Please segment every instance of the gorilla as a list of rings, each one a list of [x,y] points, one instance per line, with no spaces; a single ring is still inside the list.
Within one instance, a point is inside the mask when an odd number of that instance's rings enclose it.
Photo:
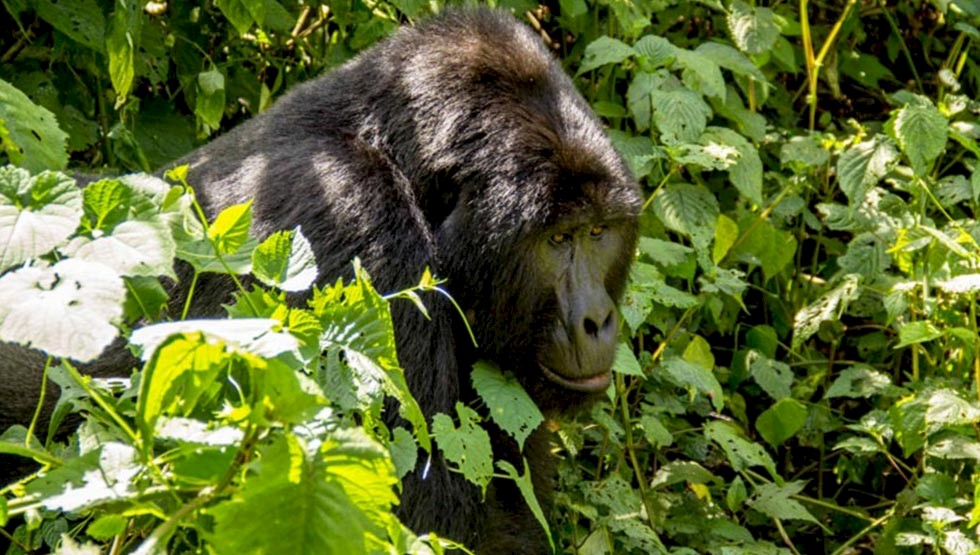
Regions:
[[[268,110],[177,162],[189,165],[188,179],[210,218],[229,205],[253,199],[254,229],[259,236],[300,226],[314,247],[322,283],[350,276],[351,260],[358,256],[382,293],[413,286],[427,267],[442,279],[471,322],[478,346],[472,345],[463,320],[449,302],[436,295],[427,296],[428,319],[409,301],[392,304],[398,354],[410,387],[428,417],[440,412],[454,415],[455,402],[477,400],[468,376],[476,359],[487,359],[515,375],[546,415],[582,407],[608,387],[619,334],[618,307],[636,245],[640,189],[585,100],[534,32],[506,13],[485,8],[452,9],[399,32],[336,70],[293,89]],[[544,535],[512,481],[495,480],[485,497],[459,474],[451,472],[436,451],[426,473],[419,469],[405,477],[399,515],[410,528],[457,540],[481,553],[541,553],[547,550]],[[547,501],[554,475],[548,433],[538,429],[524,445],[538,498]],[[219,314],[229,288],[217,279],[198,284],[196,315]],[[0,425],[29,420],[31,410],[10,411],[15,394],[0,387]],[[500,430],[493,437],[495,455],[522,467],[517,444]],[[6,380],[17,369],[0,368],[0,375]]]

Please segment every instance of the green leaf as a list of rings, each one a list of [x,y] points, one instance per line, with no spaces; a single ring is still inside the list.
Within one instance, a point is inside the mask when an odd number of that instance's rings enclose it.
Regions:
[[[102,9],[95,0],[34,0],[32,3],[39,17],[49,23],[57,30],[79,43],[97,52],[104,52],[105,21]]]
[[[794,399],[786,397],[780,400],[760,414],[756,422],[756,428],[765,441],[775,448],[796,434],[806,421],[808,411],[805,405]]]
[[[724,406],[724,395],[720,384],[712,371],[698,364],[677,358],[664,361],[661,370],[667,379],[675,385],[686,388],[692,392],[699,392],[706,395],[716,410],[721,411]]]
[[[650,488],[654,489],[683,482],[688,482],[702,484],[718,482],[719,478],[696,462],[692,461],[672,461],[661,467],[656,473],[650,483]]]
[[[247,241],[252,221],[252,200],[244,203],[231,206],[220,212],[208,229],[208,236],[213,242],[219,254],[232,254],[238,251]]]
[[[497,461],[497,465],[510,479],[514,480],[523,498],[527,504],[535,518],[541,526],[545,533],[552,551],[554,550],[554,543],[548,522],[534,492],[534,488],[531,477],[531,472],[526,458],[522,459],[524,466],[524,472],[521,476],[512,464],[507,461]]]
[[[830,157],[829,153],[821,144],[817,136],[811,135],[807,136],[793,136],[787,142],[783,143],[780,149],[780,164],[785,165],[794,164],[803,167],[820,167],[827,163]],[[844,179],[841,164],[839,159],[838,170],[838,177],[842,183],[842,189],[844,189],[843,183]],[[841,154],[841,159],[853,151],[853,147]],[[859,171],[856,179],[863,180],[864,176]],[[851,175],[847,178],[852,180],[856,177]]]
[[[460,402],[456,402],[456,410],[461,425],[457,428],[450,417],[441,413],[432,417],[432,430],[440,449],[447,460],[457,466],[467,480],[478,486],[484,494],[493,474],[493,458],[489,434],[479,424],[479,417],[477,413]]]
[[[633,45],[633,49],[636,54],[646,58],[646,63],[643,67],[657,68],[667,66],[677,58],[680,49],[675,46],[666,38],[654,35],[646,35],[639,40]]]
[[[197,74],[197,91],[196,102],[194,111],[207,128],[217,129],[224,114],[225,104],[225,77],[217,68]]]
[[[10,166],[0,167],[0,272],[45,254],[64,243],[76,229],[82,217],[82,194],[71,179],[61,173],[45,172],[30,178],[28,171]]]
[[[334,287],[315,292],[309,306],[324,327],[320,342],[322,348],[337,347],[342,348],[349,365],[366,375],[371,376],[381,384],[386,394],[399,400],[399,414],[411,423],[417,440],[426,451],[431,450],[426,423],[420,407],[410,392],[403,370],[398,362],[393,325],[387,301],[375,291],[365,270],[355,261],[355,281],[345,286],[339,284]]]
[[[544,421],[544,417],[534,402],[513,375],[506,375],[494,364],[484,361],[479,361],[473,365],[472,380],[474,388],[488,407],[490,418],[517,441],[519,448],[523,449],[525,439]]]
[[[980,442],[975,441],[963,436],[952,436],[935,442],[926,449],[926,453],[930,456],[943,459],[954,460],[972,459],[975,464],[980,463]]]
[[[863,203],[869,190],[879,182],[891,169],[895,165],[898,153],[891,141],[882,135],[878,135],[873,138],[850,147],[840,155],[837,165],[837,171],[840,188],[848,197],[850,206],[855,207]]]
[[[805,482],[791,482],[781,486],[775,483],[765,484],[757,487],[748,501],[748,505],[753,509],[773,519],[788,520],[801,520],[818,524],[819,522],[802,504],[789,497],[799,494],[805,486]]]
[[[739,228],[736,222],[723,214],[719,214],[714,234],[714,241],[712,253],[712,260],[716,265],[723,260],[730,249],[735,243],[739,235]]]
[[[114,11],[110,17],[108,33],[106,37],[106,49],[108,56],[109,73],[111,82],[116,93],[116,107],[121,106],[125,101],[131,89],[135,74],[135,57],[140,47],[141,33],[143,21],[143,4],[134,0],[116,0]]]
[[[697,364],[710,371],[714,369],[715,365],[715,359],[708,341],[699,335],[693,335],[690,341],[683,351],[682,358],[685,360]]]
[[[673,145],[681,143],[695,143],[705,130],[708,121],[713,114],[710,107],[698,93],[686,88],[678,88],[667,91],[652,91],[650,96],[654,107],[653,122],[661,134],[661,140],[668,145]]]
[[[293,335],[281,330],[282,325],[278,320],[267,318],[237,318],[224,320],[214,319],[185,320],[155,324],[140,328],[132,333],[129,343],[142,348],[142,360],[148,360],[154,352],[170,338],[175,336],[201,333],[214,340],[224,343],[243,353],[249,353],[262,358],[273,358],[286,353],[298,357],[299,340]]]
[[[397,501],[392,488],[397,481],[384,450],[358,429],[346,429],[330,434],[316,451],[311,453],[296,437],[289,434],[279,436],[262,449],[245,480],[231,498],[206,511],[215,520],[211,545],[218,554],[272,553],[304,553],[341,554],[374,552],[379,549],[393,518],[389,511]],[[263,523],[263,525],[242,527],[241,522]]]
[[[975,403],[962,398],[957,392],[949,389],[941,389],[932,393],[928,398],[925,419],[929,432],[935,432],[947,427],[966,425],[971,426],[980,421],[980,407]]]
[[[750,367],[750,373],[758,385],[771,397],[777,401],[788,397],[792,394],[790,388],[793,381],[793,372],[787,364],[766,357],[755,351],[751,351],[747,361]]]
[[[317,277],[317,267],[314,253],[309,242],[302,233],[300,227],[294,230],[276,232],[260,244],[252,253],[252,272],[261,282],[288,292],[304,291],[313,285]]]
[[[85,362],[95,359],[115,338],[119,332],[113,324],[121,318],[125,291],[122,279],[106,266],[74,259],[65,259],[50,267],[28,266],[8,273],[0,279],[0,340],[21,344],[42,350],[51,355]]]
[[[396,476],[401,479],[416,467],[418,456],[418,447],[411,433],[404,428],[400,427],[396,427],[392,432],[393,437],[389,444],[389,450],[391,454],[392,463],[394,464]]]
[[[816,301],[798,311],[794,319],[794,330],[792,344],[794,350],[799,348],[810,336],[817,331],[821,323],[827,321],[837,321],[840,315],[852,301],[858,297],[860,291],[859,286],[859,276],[852,274],[844,276],[840,284],[823,295]]]
[[[715,196],[702,186],[677,183],[671,183],[664,187],[659,194],[654,197],[653,205],[654,213],[666,227],[691,239],[696,249],[705,251],[714,238],[714,230],[720,211]]]
[[[706,42],[701,44],[695,49],[696,53],[709,59],[722,68],[729,70],[734,74],[752,79],[760,83],[766,83],[767,79],[760,69],[746,56],[731,46],[715,42]]]
[[[751,6],[741,0],[734,0],[731,4],[727,20],[733,40],[739,49],[751,55],[763,54],[772,48],[780,34],[775,21],[775,14],[768,8]]]
[[[642,369],[633,352],[632,348],[628,342],[620,342],[618,346],[615,358],[612,367],[612,371],[626,375],[630,375],[644,377]]]
[[[240,35],[247,33],[250,29],[253,23],[263,24],[265,20],[267,5],[263,0],[216,0],[215,4],[232,24]]]
[[[140,464],[135,449],[131,446],[116,442],[107,442],[81,456],[67,460],[64,465],[51,470],[39,479],[32,482],[25,487],[28,496],[40,498],[41,507],[53,511],[78,512],[102,505],[136,499],[140,492],[135,482],[145,469]]]
[[[677,49],[677,62],[683,68],[682,79],[685,86],[706,96],[721,100],[726,97],[726,86],[724,78],[719,67],[712,59],[694,51]]]
[[[759,151],[744,137],[729,129],[722,127],[708,127],[698,141],[704,145],[718,144],[735,148],[739,154],[738,161],[728,167],[728,175],[732,178],[732,183],[742,196],[758,205],[762,205],[762,161],[759,157]]]
[[[58,170],[67,167],[68,155],[65,147],[67,136],[59,127],[55,116],[46,108],[36,105],[22,92],[6,81],[0,78],[0,148],[8,157],[11,163],[22,167],[32,172],[39,172],[43,170]]]
[[[913,170],[920,176],[924,177],[928,175],[933,163],[941,155],[945,148],[948,135],[948,121],[935,106],[929,103],[910,104],[900,109],[894,117],[894,130],[898,144],[911,163]]]
[[[640,237],[639,242],[639,249],[641,253],[663,267],[676,266],[687,262],[689,255],[695,251],[688,246],[669,241],[647,237]]]
[[[108,514],[94,520],[86,529],[86,534],[97,540],[103,541],[107,541],[111,539],[115,536],[123,533],[129,521],[129,519],[124,516],[116,514]]]
[[[767,470],[774,479],[779,479],[774,462],[767,452],[758,444],[745,439],[739,430],[731,424],[720,421],[711,421],[704,426],[704,434],[706,439],[714,442],[723,448],[728,460],[736,471],[741,471],[754,466],[761,466]]]
[[[861,365],[849,368],[841,372],[828,389],[824,397],[828,399],[837,397],[860,398],[868,398],[875,395],[901,390],[893,386],[888,376],[870,367]]]
[[[617,64],[627,59],[635,54],[635,51],[628,45],[619,40],[606,36],[602,36],[589,44],[586,48],[582,63],[575,75],[580,75],[586,72],[608,64]]]
[[[643,431],[645,439],[656,448],[661,448],[669,446],[673,443],[673,436],[660,420],[660,419],[650,415],[644,415],[640,417],[640,425]]]
[[[934,340],[939,338],[943,335],[941,330],[936,327],[931,321],[925,320],[920,321],[910,322],[899,328],[899,342],[894,348],[901,348],[909,345],[922,343]]]

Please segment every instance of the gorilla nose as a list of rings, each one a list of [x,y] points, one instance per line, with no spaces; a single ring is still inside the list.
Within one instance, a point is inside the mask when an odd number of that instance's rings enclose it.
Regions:
[[[618,316],[614,305],[607,295],[601,295],[580,307],[581,311],[572,330],[575,350],[579,368],[578,373],[586,375],[607,371],[616,348],[618,332]]]
[[[602,341],[607,340],[615,334],[617,321],[615,310],[610,309],[602,318],[594,318],[589,315],[585,316],[581,325],[581,330],[583,334],[583,339],[589,341]]]

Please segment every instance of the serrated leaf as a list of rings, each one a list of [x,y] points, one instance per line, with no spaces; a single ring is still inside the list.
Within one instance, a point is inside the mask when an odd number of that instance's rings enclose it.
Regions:
[[[674,358],[664,362],[659,371],[672,383],[693,392],[699,392],[706,395],[715,409],[721,411],[724,406],[724,394],[720,384],[712,371],[698,364],[678,358]]]
[[[672,61],[676,59],[680,49],[675,46],[666,38],[654,35],[646,35],[637,41],[633,46],[635,53],[646,58],[646,62],[650,67],[655,68],[669,65]]]
[[[635,54],[633,48],[619,40],[606,36],[601,36],[592,42],[586,47],[582,63],[575,74],[580,75],[586,72],[608,64],[614,64],[622,62]]]
[[[294,230],[277,232],[258,245],[252,254],[252,272],[262,283],[290,292],[304,291],[313,285],[318,275],[315,255],[309,242],[298,227]]]
[[[780,34],[775,21],[775,15],[769,8],[759,7],[754,7],[740,0],[734,0],[730,6],[727,20],[732,37],[738,48],[744,52],[753,55],[763,54],[772,48]]]
[[[713,194],[702,186],[673,183],[666,186],[654,199],[653,204],[654,212],[665,226],[691,239],[696,249],[705,251],[713,239],[715,226],[720,212],[717,201]]]
[[[82,194],[72,180],[63,174],[52,172],[43,172],[31,178],[26,170],[10,166],[0,167],[0,271],[22,263],[45,254],[64,243],[76,229],[82,217]]]
[[[139,493],[135,480],[145,469],[139,464],[134,447],[117,442],[108,442],[83,455],[66,461],[64,465],[53,469],[37,480],[32,481],[26,488],[27,495],[39,497],[41,506],[51,511],[77,512],[104,504],[136,499]]]
[[[418,447],[411,433],[403,427],[396,427],[392,432],[392,439],[389,444],[389,450],[391,454],[392,463],[394,464],[396,476],[401,479],[416,467],[418,456]]]
[[[945,149],[948,133],[949,122],[936,107],[930,103],[910,104],[902,108],[894,118],[894,130],[899,146],[908,158],[914,171],[920,176],[926,176],[935,160],[940,156]]]
[[[816,301],[798,311],[794,318],[794,330],[792,344],[794,350],[799,348],[810,336],[817,331],[821,323],[827,321],[837,321],[839,314],[859,295],[859,276],[853,274],[845,275],[840,284],[823,295]]]
[[[678,88],[667,91],[653,90],[650,95],[654,109],[652,120],[661,134],[661,140],[668,145],[697,142],[713,113],[710,107],[698,93],[686,88]]]
[[[264,24],[267,7],[267,3],[261,0],[216,0],[215,4],[232,24],[240,35],[247,33],[250,29],[253,23]]]
[[[790,497],[799,494],[805,486],[804,482],[791,482],[781,486],[775,483],[765,484],[757,487],[748,501],[748,505],[755,510],[773,519],[789,520],[801,520],[818,524],[819,522],[802,504]]]
[[[774,447],[777,447],[797,433],[806,421],[808,412],[806,406],[794,399],[788,397],[780,400],[760,414],[756,422],[756,428],[765,441]]]
[[[884,393],[897,388],[892,386],[891,379],[885,374],[866,366],[856,366],[842,371],[827,390],[825,398],[845,397],[852,398],[867,398],[877,394]]]
[[[829,153],[821,144],[816,136],[793,136],[787,142],[783,143],[780,149],[780,163],[784,165],[795,164],[805,167],[816,167],[825,165],[830,157]],[[842,182],[844,178],[841,173],[841,167],[839,163],[838,168],[838,175]],[[847,178],[853,179],[854,175]],[[851,152],[850,149],[844,153]]]
[[[880,181],[891,169],[897,159],[898,153],[891,141],[884,136],[878,135],[871,139],[851,146],[840,155],[837,165],[837,171],[840,187],[847,196],[852,207],[860,205],[864,201],[868,191]]]
[[[159,218],[151,218],[144,220],[131,220],[125,221],[114,227],[110,233],[94,239],[89,237],[77,237],[64,247],[64,253],[77,259],[101,263],[111,268],[121,276],[173,276],[173,260],[176,254],[176,246],[166,222]]]
[[[273,358],[283,354],[290,353],[298,357],[299,342],[296,337],[287,332],[281,331],[281,323],[277,320],[269,318],[239,318],[224,320],[213,319],[185,320],[154,324],[142,327],[134,331],[130,338],[130,343],[142,349],[141,359],[148,361],[158,347],[172,336],[200,333],[240,350],[264,358]]]
[[[208,236],[214,243],[219,253],[224,254],[232,254],[238,251],[245,243],[248,237],[252,221],[252,200],[244,203],[227,207],[219,213],[208,229]]]
[[[122,304],[125,298],[125,289],[121,278],[107,266],[73,259],[66,259],[50,267],[26,267],[8,273],[0,279],[0,340],[21,344],[42,350],[51,355],[85,362],[95,359],[115,338],[119,332],[113,324],[122,317]]]
[[[700,483],[701,484],[716,482],[720,479],[695,461],[673,461],[668,463],[659,469],[654,476],[649,486],[652,489],[684,482]]]
[[[523,449],[524,440],[545,420],[537,406],[513,375],[504,375],[498,367],[485,361],[480,361],[475,364],[471,375],[474,388],[489,408],[490,418],[517,441],[519,448]]]
[[[25,94],[3,79],[0,79],[0,148],[8,157],[11,163],[22,167],[32,172],[39,172],[45,170],[58,170],[66,167],[68,159],[66,148],[67,135],[59,127],[55,116],[47,109],[32,102]]]
[[[774,462],[767,452],[759,445],[744,438],[739,430],[729,423],[718,421],[711,421],[704,426],[704,432],[705,438],[718,444],[724,450],[728,460],[736,471],[741,471],[754,466],[761,466],[766,469],[775,480],[779,478]]]
[[[630,375],[643,377],[644,375],[641,367],[631,347],[628,342],[622,342],[618,345],[615,358],[612,367],[612,371],[626,375]]]
[[[910,322],[899,328],[899,343],[893,348],[898,349],[909,345],[927,342],[940,338],[943,332],[930,321],[926,320],[921,321]]]
[[[717,264],[724,259],[729,250],[735,243],[739,235],[739,228],[736,222],[732,220],[723,214],[719,214],[715,230],[712,254],[712,261]]]
[[[980,422],[980,407],[975,403],[962,398],[957,392],[949,389],[941,389],[932,393],[928,399],[925,420],[930,432],[934,432],[946,427],[965,425],[973,425]]]
[[[640,237],[639,242],[639,249],[642,254],[647,256],[655,262],[662,266],[675,266],[684,263],[689,255],[695,252],[693,249],[685,245],[669,241],[647,237]]]
[[[677,62],[683,67],[682,78],[683,83],[690,89],[720,100],[724,99],[726,95],[726,87],[724,78],[719,67],[713,60],[695,51],[677,49]]]
[[[392,487],[397,481],[384,450],[357,429],[345,429],[331,434],[314,454],[309,454],[293,435],[277,436],[271,444],[263,448],[241,487],[230,498],[207,510],[214,519],[213,547],[218,554],[265,553],[312,553],[335,554],[363,553],[375,551],[386,536],[386,528],[391,522],[390,509],[397,500]],[[263,526],[241,527],[242,522],[262,522]]]
[[[708,127],[698,141],[704,145],[718,144],[735,148],[739,153],[738,160],[727,169],[732,183],[745,198],[757,205],[763,204],[762,191],[763,179],[763,170],[762,163],[757,150],[749,141],[734,131],[726,128],[714,127]]]
[[[695,49],[696,53],[709,59],[722,68],[727,69],[736,75],[751,78],[758,82],[763,83],[767,82],[765,76],[759,68],[746,56],[731,46],[715,42],[704,42]]]
[[[479,424],[479,417],[476,412],[457,401],[456,410],[461,425],[457,428],[450,417],[441,413],[434,416],[432,420],[432,431],[439,447],[446,459],[457,467],[469,481],[476,485],[485,493],[493,473],[493,458],[489,434]]]

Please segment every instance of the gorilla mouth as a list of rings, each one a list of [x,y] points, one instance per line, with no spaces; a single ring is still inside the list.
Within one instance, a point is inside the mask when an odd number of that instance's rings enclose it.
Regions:
[[[570,378],[553,371],[542,365],[541,369],[546,378],[555,383],[567,389],[588,393],[594,393],[604,391],[609,387],[612,378],[611,371],[606,371],[586,377],[580,378]]]

